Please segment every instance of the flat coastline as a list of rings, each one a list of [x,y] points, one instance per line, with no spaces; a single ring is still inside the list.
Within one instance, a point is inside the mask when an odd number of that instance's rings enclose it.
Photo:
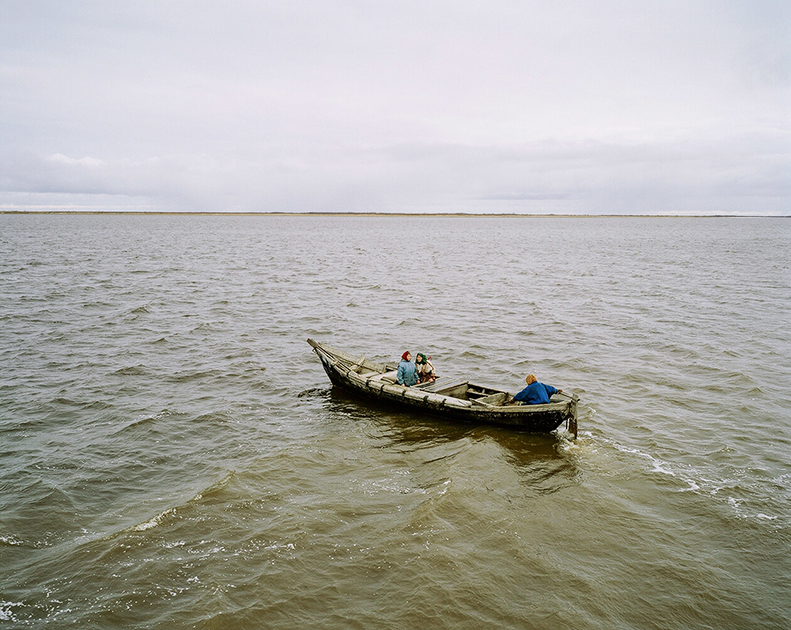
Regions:
[[[84,210],[20,210],[0,209],[0,214],[41,214],[74,215],[174,215],[197,216],[271,216],[294,217],[411,217],[420,218],[429,217],[468,218],[472,217],[491,218],[642,218],[791,218],[791,215],[714,214],[571,214],[549,213],[416,213],[400,212],[258,212],[218,211],[209,212],[193,211],[154,211]]]

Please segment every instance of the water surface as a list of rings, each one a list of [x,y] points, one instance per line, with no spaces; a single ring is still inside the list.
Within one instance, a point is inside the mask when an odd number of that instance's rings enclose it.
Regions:
[[[320,217],[0,215],[0,625],[39,628],[484,628],[784,628],[791,613],[791,461],[790,221],[784,219]],[[560,433],[537,436],[491,427],[455,426],[432,417],[360,402],[332,389],[305,338],[311,337],[374,359],[394,360],[406,349],[428,352],[440,374],[518,390],[526,373],[581,396],[579,440]]]

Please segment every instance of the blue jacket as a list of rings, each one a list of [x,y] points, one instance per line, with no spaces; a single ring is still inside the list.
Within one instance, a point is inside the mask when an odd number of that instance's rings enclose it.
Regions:
[[[415,385],[418,380],[415,363],[411,362],[402,359],[399,364],[397,372],[397,382],[402,385],[411,386]]]
[[[549,398],[559,390],[551,386],[536,381],[526,387],[512,398],[515,401],[519,401],[525,404],[547,404],[550,402]]]

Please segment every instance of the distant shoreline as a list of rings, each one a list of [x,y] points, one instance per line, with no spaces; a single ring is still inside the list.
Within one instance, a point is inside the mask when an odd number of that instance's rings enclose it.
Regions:
[[[364,217],[457,218],[654,218],[791,218],[791,215],[706,214],[683,215],[669,214],[569,214],[547,213],[538,214],[518,213],[449,213],[363,212],[238,212],[160,211],[76,210],[20,210],[0,209],[0,214],[51,215],[109,215],[156,216],[226,216],[277,217]]]

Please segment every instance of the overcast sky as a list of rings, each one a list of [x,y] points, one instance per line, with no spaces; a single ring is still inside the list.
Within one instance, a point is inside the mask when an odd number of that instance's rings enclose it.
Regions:
[[[508,1],[225,0],[221,1],[0,0],[0,209],[113,209],[217,211],[262,211],[752,214],[791,214],[791,4],[788,0]]]

